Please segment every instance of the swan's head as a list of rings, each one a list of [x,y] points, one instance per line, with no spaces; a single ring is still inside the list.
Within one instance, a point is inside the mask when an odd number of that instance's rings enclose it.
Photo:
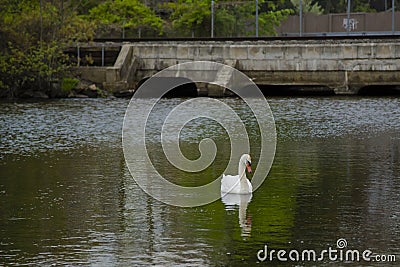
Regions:
[[[243,154],[241,157],[240,162],[246,166],[248,172],[250,173],[252,172],[251,165],[251,158],[249,154]]]

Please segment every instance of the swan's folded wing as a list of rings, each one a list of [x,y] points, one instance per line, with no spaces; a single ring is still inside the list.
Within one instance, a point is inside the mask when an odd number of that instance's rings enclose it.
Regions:
[[[225,175],[223,174],[221,182],[221,192],[231,192],[234,187],[239,183],[239,177],[237,174],[236,176],[230,175]]]

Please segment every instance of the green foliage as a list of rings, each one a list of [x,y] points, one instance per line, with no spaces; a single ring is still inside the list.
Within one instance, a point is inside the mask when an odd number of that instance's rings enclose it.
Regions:
[[[77,86],[79,82],[79,80],[75,78],[71,78],[67,77],[62,79],[61,89],[66,92],[69,92]]]
[[[351,0],[351,12],[380,12],[385,11],[385,8],[390,9],[392,0],[387,0],[386,5],[384,0]],[[324,14],[333,13],[345,13],[347,10],[347,1],[345,0],[336,1],[326,0],[320,0],[316,1],[314,0],[313,3],[318,3],[324,10]],[[397,10],[400,5],[400,0],[395,0],[395,6]]]
[[[159,34],[162,34],[163,25],[163,21],[160,17],[156,15],[154,11],[142,3],[138,0],[125,0],[113,1],[109,0],[89,10],[88,20],[94,20],[105,25],[111,25],[117,28],[145,29],[154,31]]]
[[[167,8],[171,13],[170,19],[172,22],[173,31],[186,36],[192,36],[196,37],[203,36],[210,36],[211,32],[211,1],[207,0],[180,0],[168,3],[161,6]],[[215,15],[215,21],[214,26],[215,36],[225,37],[226,36],[255,36],[255,1],[245,1],[235,2],[224,0],[216,0],[214,9]],[[293,11],[289,9],[278,9],[278,4],[282,4],[284,1],[271,1],[259,0],[259,35],[275,35],[275,26],[277,26]],[[266,6],[264,11],[261,6]]]
[[[46,90],[51,82],[62,77],[66,71],[68,67],[66,63],[66,57],[62,50],[57,43],[53,42],[48,44],[40,43],[26,51],[9,44],[9,52],[7,55],[3,55],[0,64],[0,76],[2,83],[2,89],[8,91],[11,97],[15,96],[15,91],[21,89],[26,90],[34,88],[38,89],[42,88]]]
[[[26,49],[37,44],[37,42],[42,41],[47,43],[55,41],[62,43],[67,43],[71,41],[87,41],[93,38],[95,23],[86,21],[81,18],[73,11],[68,9],[64,6],[57,6],[43,0],[43,5],[41,9],[38,1],[20,1],[19,4],[9,5],[7,9],[2,12],[0,22],[2,30],[7,38],[4,42],[11,42],[16,46],[22,46]]]
[[[323,14],[324,10],[319,4],[318,2],[314,2],[313,0],[302,0],[302,9],[303,13],[313,13],[319,15]],[[295,8],[295,11],[298,15],[300,12],[300,1],[298,0],[291,0],[291,2]]]
[[[55,80],[63,78],[68,72],[68,63],[62,52],[65,47],[77,42],[86,42],[92,40],[93,36],[100,33],[104,36],[112,36],[113,32],[117,32],[122,30],[143,32],[145,36],[159,36],[166,32],[171,36],[211,36],[211,0],[176,0],[160,5],[154,0],[62,0],[58,1],[48,0],[0,0],[0,89],[5,89],[13,96],[16,90],[31,88],[46,90],[47,86]],[[255,0],[241,1],[215,0],[215,18],[214,30],[215,36],[255,36]],[[259,35],[275,35],[275,28],[293,11],[287,7],[291,0],[277,0],[273,1],[259,0]],[[156,10],[162,10],[163,19],[157,14]],[[66,86],[73,86],[67,82]]]
[[[207,0],[179,0],[175,2],[169,2],[161,6],[171,12],[169,19],[171,20],[173,30],[183,35],[188,36],[192,35],[197,37],[202,36],[208,35],[210,27],[211,13],[211,1]]]
[[[283,9],[285,10],[272,11],[266,12],[261,14],[259,19],[260,31],[260,35],[276,35],[276,32],[275,27],[279,26],[281,23],[283,21],[291,14],[294,12],[290,9]]]
[[[68,71],[68,66],[67,59],[63,52],[64,47],[72,42],[81,41],[87,41],[93,38],[94,30],[94,23],[86,21],[79,17],[73,9],[71,9],[72,1],[62,0],[64,1],[32,1],[24,0],[20,1],[6,0],[0,0],[1,9],[0,10],[0,81],[0,89],[7,90],[9,96],[15,96],[16,91],[33,89],[45,91],[50,87],[50,83],[62,77]]]
[[[224,36],[231,37],[236,35],[236,29],[238,28],[237,25],[235,17],[233,13],[226,9],[217,9],[215,13],[215,25],[214,23],[215,36]]]
[[[361,3],[354,7],[355,8],[351,11],[354,12],[370,12],[368,13],[376,12],[376,10],[375,9],[371,7],[370,3]]]

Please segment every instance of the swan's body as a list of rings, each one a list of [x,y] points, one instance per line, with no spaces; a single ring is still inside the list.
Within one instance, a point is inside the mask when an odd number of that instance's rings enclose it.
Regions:
[[[252,185],[249,180],[245,177],[241,179],[240,179],[239,175],[234,176],[232,175],[224,175],[224,173],[221,182],[221,192],[235,194],[248,194],[252,192]]]
[[[239,160],[238,171],[238,175],[227,175],[223,174],[221,182],[221,193],[243,194],[247,194],[252,193],[252,185],[246,176],[245,171],[245,167],[251,173],[251,157],[247,154],[243,154]]]
[[[221,193],[221,199],[224,205],[226,210],[233,210],[237,208],[238,207],[243,207],[247,208],[247,206],[251,201],[252,197],[252,193],[246,194]]]

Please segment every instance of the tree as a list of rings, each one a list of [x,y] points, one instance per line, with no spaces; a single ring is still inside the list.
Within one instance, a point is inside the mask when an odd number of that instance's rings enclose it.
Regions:
[[[20,95],[29,90],[38,91],[47,91],[50,87],[50,82],[62,79],[68,68],[68,64],[66,62],[67,58],[56,43],[50,43],[39,46],[32,47],[26,51],[13,47],[11,43],[9,46],[9,54],[0,56],[0,76],[1,80],[0,87],[3,91],[2,95],[6,94],[9,97],[15,97]]]
[[[231,37],[236,35],[237,27],[235,15],[232,11],[225,8],[217,8],[215,12],[215,27],[214,25],[215,36],[222,36]]]
[[[214,28],[215,32],[215,36],[255,36],[255,0],[240,1],[215,0],[215,23]],[[171,13],[170,19],[174,30],[187,36],[210,36],[211,26],[211,1],[207,0],[179,0],[176,2],[172,2],[164,5],[164,7],[169,8]],[[260,9],[259,20],[259,31],[261,35],[275,35],[275,26],[278,26],[292,11],[289,9],[278,9],[274,1],[259,0]],[[280,5],[284,1],[278,1]]]
[[[97,21],[108,27],[120,29],[124,30],[126,28],[138,30],[139,32],[147,29],[161,35],[163,27],[163,21],[160,17],[156,15],[154,11],[142,3],[138,0],[122,0],[114,1],[108,0],[103,3],[91,9],[90,10],[87,19]]]
[[[305,13],[311,13],[319,15],[323,14],[324,10],[319,4],[318,2],[313,2],[313,0],[302,0],[302,11]],[[300,12],[300,1],[298,0],[291,0],[291,2],[295,8],[296,13],[299,14]]]
[[[351,0],[351,8],[352,12],[374,12],[379,11],[377,12],[385,11],[385,7],[390,9],[392,0],[386,0],[386,6],[385,4],[385,0]],[[325,10],[325,14],[332,13],[345,13],[347,10],[347,0],[334,1],[328,0],[320,0],[316,1]],[[400,4],[400,0],[395,0],[395,4],[397,11]]]
[[[193,37],[206,36],[210,36],[211,6],[211,0],[179,0],[175,2],[170,2],[163,5],[171,14],[169,19],[171,20],[173,30],[180,34]]]
[[[289,15],[293,13],[293,10],[288,8],[278,8],[282,1],[266,1],[262,0],[261,3],[263,3],[263,8],[259,18],[260,35],[276,35],[276,31],[275,28],[279,26]]]
[[[64,47],[74,41],[86,41],[92,38],[94,32],[92,23],[84,21],[68,8],[70,1],[65,1],[57,2],[58,5],[53,5],[51,1],[34,1],[24,0],[20,1],[6,0],[0,0],[0,4],[4,7],[0,11],[0,33],[1,37],[0,44],[0,88],[2,91],[1,95],[7,94],[12,97],[19,91],[24,90],[47,90],[53,80],[62,79],[68,69],[68,65],[63,50]]]

